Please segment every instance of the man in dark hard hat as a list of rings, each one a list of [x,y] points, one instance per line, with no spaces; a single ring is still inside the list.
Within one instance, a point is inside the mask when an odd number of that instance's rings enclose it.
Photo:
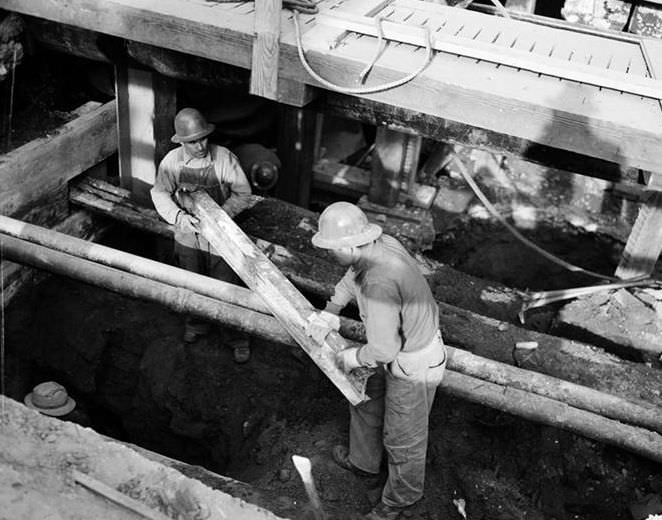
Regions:
[[[383,233],[378,225],[370,223],[361,209],[347,202],[336,202],[327,207],[319,218],[319,231],[312,238],[313,245],[329,250],[340,264],[349,268],[338,284],[324,311],[310,315],[307,333],[317,341],[322,342],[331,329],[339,329],[338,312],[354,299],[366,328],[367,343],[359,348],[349,348],[337,354],[338,366],[347,373],[358,367],[373,367],[377,372],[367,382],[366,391],[372,400],[350,408],[349,447],[337,446],[333,449],[334,460],[342,467],[362,476],[378,475],[384,449],[387,455],[388,475],[379,503],[365,518],[371,520],[396,520],[406,508],[419,500],[423,494],[428,433],[428,420],[436,389],[444,374],[447,355],[439,330],[438,308],[430,289],[416,262],[396,239]]]
[[[180,205],[178,195],[180,190],[203,189],[232,217],[242,210],[251,191],[249,183],[236,157],[227,149],[208,142],[208,137],[215,129],[197,109],[185,108],[176,113],[174,123],[175,135],[170,139],[181,146],[169,152],[160,163],[151,195],[155,208],[164,220],[175,226],[175,258],[179,266],[188,270],[232,283],[239,283],[239,279],[225,261],[214,253],[210,244],[198,232],[198,220]],[[248,338],[233,331],[229,342],[233,349],[235,361],[241,363],[249,361],[250,349]],[[188,316],[185,321],[184,341],[190,343],[208,332],[209,324]]]

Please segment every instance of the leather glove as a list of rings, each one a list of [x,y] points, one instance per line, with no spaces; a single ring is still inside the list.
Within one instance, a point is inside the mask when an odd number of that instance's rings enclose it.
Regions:
[[[189,214],[182,210],[176,215],[175,226],[184,231],[195,232],[199,231],[197,226],[199,222],[197,218]]]
[[[305,330],[305,333],[318,343],[323,343],[327,335],[333,330],[338,331],[340,327],[340,323],[339,316],[325,311],[314,312],[309,315],[307,319],[308,323]]]
[[[358,359],[358,347],[352,347],[341,351],[336,354],[336,362],[338,366],[343,372],[348,373],[357,368],[362,366]]]

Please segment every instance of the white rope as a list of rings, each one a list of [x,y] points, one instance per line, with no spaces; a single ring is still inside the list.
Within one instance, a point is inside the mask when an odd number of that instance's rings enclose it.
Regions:
[[[306,71],[318,82],[322,85],[332,90],[347,94],[370,94],[392,89],[403,85],[415,78],[426,68],[431,60],[433,52],[431,41],[429,28],[425,26],[426,56],[424,62],[418,69],[401,79],[380,85],[368,87],[348,87],[337,85],[323,78],[314,71],[309,64],[306,59],[303,48],[300,26],[297,12],[293,10],[293,20],[295,28],[297,47],[300,60]]]
[[[455,153],[453,160],[459,168],[460,172],[464,179],[474,192],[481,202],[487,209],[500,223],[506,227],[511,234],[526,246],[532,249],[548,260],[572,272],[581,273],[603,280],[614,281],[620,280],[618,278],[597,273],[574,265],[559,258],[544,250],[526,238],[500,215],[498,211],[487,198],[477,185],[460,159]]]

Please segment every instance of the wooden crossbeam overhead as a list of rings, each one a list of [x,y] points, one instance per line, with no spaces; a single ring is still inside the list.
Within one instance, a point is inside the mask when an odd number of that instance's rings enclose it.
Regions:
[[[662,172],[662,114],[655,100],[595,86],[481,60],[438,52],[424,72],[404,87],[360,97],[388,106],[422,113],[441,122],[450,121],[522,139],[548,147],[586,155],[630,167]],[[2,8],[249,69],[254,28],[253,4],[218,4],[201,0],[36,0],[0,0]],[[583,67],[627,75],[639,86],[655,86],[647,71],[645,63],[629,50],[636,49],[641,38],[593,31],[571,31],[560,27],[529,23],[412,0],[392,0],[377,14],[393,12],[394,21],[418,25],[432,25],[440,16],[450,15],[440,33],[449,32],[475,44],[496,44],[505,55],[511,50],[530,53],[534,57],[550,53],[576,72]],[[356,85],[356,79],[375,54],[376,38],[348,34],[342,37],[340,45],[331,50],[326,43],[329,35],[338,34],[338,28],[321,24],[318,16],[301,16],[307,59],[315,71],[339,84]],[[423,50],[404,44],[389,45],[372,70],[367,83],[373,85],[400,78],[409,73],[423,58]],[[289,11],[282,11],[278,78],[318,86],[300,64]],[[351,12],[358,16],[373,16],[361,6],[366,0],[320,0],[319,7],[323,10],[333,8],[334,13]],[[554,49],[545,47],[535,36],[547,30],[559,40]],[[650,51],[653,62],[662,58],[662,43],[651,40]],[[510,41],[504,39],[512,31],[520,31]]]

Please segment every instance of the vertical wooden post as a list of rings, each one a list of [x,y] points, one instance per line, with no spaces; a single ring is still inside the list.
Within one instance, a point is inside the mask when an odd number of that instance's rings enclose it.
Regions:
[[[149,191],[154,182],[159,161],[168,150],[176,104],[175,82],[152,72],[128,67],[119,64],[116,68],[116,86],[119,162],[121,186],[132,192],[132,197],[141,202],[149,202]]]
[[[253,44],[250,85],[250,93],[270,99],[276,100],[278,96],[279,43],[282,0],[257,0],[255,4],[254,27],[255,36]]]
[[[631,231],[620,262],[615,275],[623,280],[639,276],[650,275],[653,271],[656,263],[662,252],[662,174],[653,174],[649,180],[648,187],[655,191],[651,195],[641,206],[638,217]]]
[[[394,206],[397,202],[404,182],[407,189],[413,186],[418,165],[421,137],[413,134],[409,134],[383,127],[378,127],[372,161],[372,170],[368,195],[368,200],[372,203],[390,207]]]
[[[303,207],[308,207],[310,199],[310,192],[312,181],[312,169],[315,150],[316,115],[314,111],[306,109],[279,105],[277,148],[279,157],[282,163],[282,171],[278,182],[275,188],[275,196]]]

